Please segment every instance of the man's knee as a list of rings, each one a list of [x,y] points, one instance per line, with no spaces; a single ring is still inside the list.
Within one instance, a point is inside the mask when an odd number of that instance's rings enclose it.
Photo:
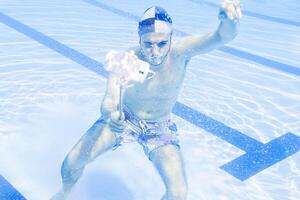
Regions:
[[[91,157],[95,157],[94,152],[94,150],[98,148],[97,147],[101,149],[101,145],[98,145],[99,141],[106,141],[106,138],[103,138],[103,126],[104,126],[102,122],[98,120],[94,124],[80,139],[77,143],[71,150],[68,154],[64,161],[64,162],[67,167],[76,168],[81,168],[85,166],[91,159]]]
[[[61,168],[61,174],[63,182],[73,182],[77,180],[81,175],[85,166],[84,164],[79,165],[75,163],[71,162],[70,161],[68,155],[63,162]]]
[[[83,167],[82,164],[80,165],[73,160],[70,159],[69,155],[67,155],[67,156],[64,160],[61,167],[61,171],[62,173],[72,170],[70,171],[75,170]]]

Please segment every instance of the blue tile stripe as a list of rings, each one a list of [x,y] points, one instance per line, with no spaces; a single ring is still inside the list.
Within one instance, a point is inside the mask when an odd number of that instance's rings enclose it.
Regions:
[[[30,38],[42,44],[64,56],[85,67],[92,71],[93,71],[105,77],[108,77],[108,73],[104,70],[103,65],[95,60],[69,47],[43,34],[38,31],[31,28],[31,27],[24,25],[26,24],[21,23],[14,19],[0,12],[0,18],[1,22],[14,29],[19,32],[24,34]]]
[[[281,71],[299,76],[300,76],[300,68],[290,65],[279,62],[253,54],[248,52],[233,48],[226,46],[222,46],[224,47],[220,47],[219,50],[230,54],[237,57],[241,58],[258,63],[267,67]]]
[[[285,25],[289,25],[293,26],[300,27],[300,22],[290,20],[276,17],[269,16],[262,14],[257,13],[250,11],[244,10],[243,8],[243,15],[244,15],[257,18],[260,19],[277,23],[280,23]],[[188,0],[190,1],[199,4],[204,4],[211,7],[215,8],[219,8],[219,6],[217,4],[210,2],[202,0]]]
[[[0,175],[0,200],[26,200],[25,197],[24,197],[9,183],[4,177]]]
[[[245,153],[245,154],[222,166],[220,168],[242,181],[243,181],[253,176],[269,167],[290,156],[296,153],[300,150],[300,137],[295,135],[291,133],[286,134],[273,140],[261,147],[253,151]]]
[[[108,11],[118,15],[129,19],[133,21],[137,21],[138,22],[140,18],[139,17],[128,12],[123,11],[115,8],[111,6],[107,5],[103,3],[97,2],[99,1],[89,0],[82,0],[94,6]],[[138,28],[138,23],[137,26]]]
[[[204,129],[218,137],[240,148],[250,154],[250,153],[257,152],[257,149],[262,149],[266,147],[265,145],[245,135],[240,132],[228,127],[222,123],[215,120],[181,103],[177,102],[174,108],[173,112],[184,119],[185,119],[199,127]],[[72,60],[101,75],[107,78],[107,73],[103,68],[103,64],[96,61],[57,41],[35,30],[0,12],[0,21],[10,27],[36,41],[37,41],[51,49]],[[236,168],[236,170],[233,170],[235,165],[232,165],[228,167],[223,166],[223,169],[234,176],[239,176],[234,172],[239,171],[240,168]],[[292,146],[294,144],[288,142],[283,144],[281,143],[276,143],[272,147],[272,149],[277,149],[283,147],[280,145],[288,145]],[[295,151],[291,151],[290,154],[286,154],[275,159],[281,160],[294,153],[298,152],[298,149],[295,149]],[[252,177],[251,170],[249,170],[244,172],[247,173],[247,177]],[[272,164],[272,162],[265,162],[262,160],[263,164]],[[246,163],[244,168],[252,167]],[[264,168],[258,168],[258,172]],[[296,138],[300,137],[290,134]]]
[[[300,66],[298,67],[279,62],[269,59],[235,48],[227,46],[224,46],[218,49],[218,50],[225,53],[230,54],[237,57],[256,63],[257,63],[270,68],[282,71],[283,72],[292,74],[298,76],[300,76]],[[112,7],[100,2],[93,0],[82,0],[85,2],[89,3],[89,4],[100,8],[113,13],[127,18],[134,21],[138,21],[139,19],[140,18],[132,14]],[[174,29],[175,34],[179,36],[187,36],[191,34],[189,34],[184,32],[176,29]]]
[[[250,152],[262,147],[263,145],[264,144],[236,130],[231,128],[220,122],[209,117],[204,114],[189,107],[179,102],[178,101],[173,109],[173,113],[185,120],[214,135],[220,138],[233,145],[246,152]]]

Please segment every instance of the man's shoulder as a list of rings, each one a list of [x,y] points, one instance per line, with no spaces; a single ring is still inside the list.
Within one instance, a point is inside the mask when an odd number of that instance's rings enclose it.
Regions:
[[[170,56],[174,59],[184,59],[185,57],[185,56],[180,50],[180,41],[178,40],[172,40],[172,44],[170,50]]]

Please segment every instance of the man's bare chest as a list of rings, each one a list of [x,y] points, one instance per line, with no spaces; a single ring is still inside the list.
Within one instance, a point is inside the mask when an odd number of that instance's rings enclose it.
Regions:
[[[184,73],[179,71],[171,72],[173,71],[165,72],[167,71],[163,71],[159,73],[157,73],[151,78],[146,80],[142,83],[136,83],[131,87],[128,88],[126,92],[130,97],[146,99],[165,99],[172,98],[177,95],[178,92],[183,80]]]

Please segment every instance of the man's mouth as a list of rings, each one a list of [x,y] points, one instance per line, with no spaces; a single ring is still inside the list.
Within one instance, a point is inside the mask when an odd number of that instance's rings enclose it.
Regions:
[[[157,56],[155,57],[150,57],[150,60],[156,61],[161,60],[161,58]]]
[[[150,60],[152,63],[157,65],[161,63],[161,59],[158,57],[151,57]]]

